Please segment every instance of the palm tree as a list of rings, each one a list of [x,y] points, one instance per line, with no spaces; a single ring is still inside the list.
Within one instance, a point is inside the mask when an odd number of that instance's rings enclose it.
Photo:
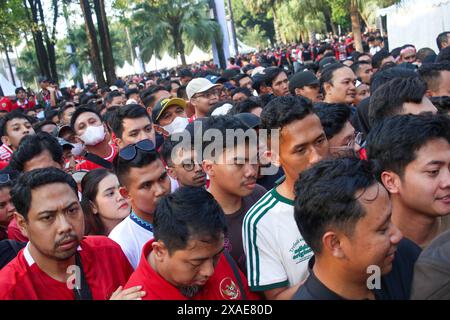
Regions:
[[[201,49],[208,50],[214,37],[218,43],[221,43],[222,36],[219,25],[214,21],[207,19],[208,6],[205,0],[183,0],[157,1],[147,0],[138,2],[134,10],[134,14],[131,18],[134,22],[132,33],[135,37],[134,42],[140,44],[142,56],[145,60],[149,60],[154,53],[161,58],[163,53],[167,51],[173,58],[179,54],[183,65],[186,65],[186,54],[189,54],[195,44]]]

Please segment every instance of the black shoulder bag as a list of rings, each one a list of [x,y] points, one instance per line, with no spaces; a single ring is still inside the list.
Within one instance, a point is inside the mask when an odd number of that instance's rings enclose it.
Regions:
[[[75,300],[93,300],[91,292],[88,284],[86,280],[85,274],[82,266],[81,259],[81,258],[78,252],[76,252],[75,255],[75,260],[76,264],[80,271],[80,275],[81,279],[80,284],[80,288],[79,288],[75,285],[73,289],[75,297]]]
[[[238,286],[241,292],[242,299],[240,300],[245,300],[247,299],[246,294],[238,268],[234,260],[229,253],[225,250],[223,252],[231,268],[238,283]]]

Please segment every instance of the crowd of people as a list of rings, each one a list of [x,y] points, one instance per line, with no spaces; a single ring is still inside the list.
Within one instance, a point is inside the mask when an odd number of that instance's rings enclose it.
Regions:
[[[297,44],[230,58],[226,70],[220,70],[212,62],[119,78],[113,86],[100,88],[93,82],[82,88],[61,88],[49,78],[40,78],[40,92],[17,87],[15,97],[0,97],[0,299],[155,300],[236,300],[449,299],[450,238],[450,31],[437,35],[438,52],[409,44],[389,50],[386,38],[375,32],[364,37],[364,52],[355,51],[352,37],[331,37],[318,44]]]

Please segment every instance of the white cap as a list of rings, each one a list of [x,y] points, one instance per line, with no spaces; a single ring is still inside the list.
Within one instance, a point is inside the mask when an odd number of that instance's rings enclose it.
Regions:
[[[256,68],[252,70],[251,77],[255,76],[257,74],[264,74],[264,72],[265,68],[261,66],[260,66],[256,67]]]
[[[195,78],[189,82],[186,88],[186,92],[189,100],[191,99],[193,95],[203,92],[207,91],[212,88],[215,87],[219,86],[219,84],[214,84],[207,79],[205,78]]]
[[[118,90],[118,87],[114,85],[112,85],[111,87],[110,85],[110,90],[113,91]]]

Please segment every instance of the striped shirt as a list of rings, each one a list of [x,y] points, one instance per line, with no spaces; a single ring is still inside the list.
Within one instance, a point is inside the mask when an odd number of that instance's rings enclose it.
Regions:
[[[313,252],[305,242],[298,229],[294,216],[294,202],[282,196],[273,188],[264,195],[246,214],[243,224],[243,236],[244,250],[246,254],[249,286],[254,291],[263,291],[288,286],[290,287],[297,284],[308,276],[308,260],[313,256]]]

